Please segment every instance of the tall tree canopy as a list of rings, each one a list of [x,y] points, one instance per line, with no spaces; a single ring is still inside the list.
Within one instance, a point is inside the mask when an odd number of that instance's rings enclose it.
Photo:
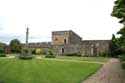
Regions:
[[[112,14],[111,15],[120,19],[119,23],[120,22],[121,23],[125,22],[125,0],[117,0],[114,2],[115,4],[113,8]]]
[[[117,40],[114,34],[112,36],[111,43],[110,47],[111,55],[114,56],[116,55],[116,51],[118,47],[117,44]]]
[[[11,52],[15,52],[16,53],[21,51],[21,44],[19,40],[18,39],[15,39],[11,40],[10,44]]]
[[[116,17],[121,20],[118,22],[121,23],[124,25],[123,28],[122,28],[116,33],[120,35],[120,37],[118,38],[116,38],[116,42],[117,40],[116,44],[118,47],[118,48],[122,49],[123,52],[125,52],[125,0],[117,0],[113,3],[115,4],[113,8],[112,14],[110,14],[114,17]]]
[[[125,25],[124,27],[120,29],[121,30],[116,33],[119,34],[121,35],[119,39],[119,41],[120,47],[125,48]]]

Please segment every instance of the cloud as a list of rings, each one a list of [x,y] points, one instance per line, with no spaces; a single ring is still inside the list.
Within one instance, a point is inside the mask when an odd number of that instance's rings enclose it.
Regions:
[[[0,35],[2,39],[0,39],[2,42],[9,41],[14,38],[18,38],[22,41],[20,42],[25,42],[25,36],[26,28],[28,27],[30,28],[29,33],[30,38],[29,39],[30,42],[35,42],[40,41],[38,42],[47,41],[51,41],[51,32],[53,31],[66,30],[72,30],[82,37],[84,40],[87,39],[110,39],[112,34],[117,32],[118,31],[120,26],[119,27],[118,21],[110,16],[110,14],[112,10],[114,2],[114,0],[90,0],[92,1],[88,0],[0,0],[0,11],[1,9],[0,16]],[[106,3],[106,7],[105,5]]]

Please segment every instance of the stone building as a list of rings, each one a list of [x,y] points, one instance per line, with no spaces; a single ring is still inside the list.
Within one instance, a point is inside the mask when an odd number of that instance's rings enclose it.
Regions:
[[[110,53],[109,49],[110,43],[112,41],[108,40],[82,40],[82,38],[74,32],[71,30],[67,31],[53,31],[52,34],[52,42],[46,43],[30,43],[29,46],[31,48],[35,48],[48,49],[52,49],[55,54],[60,55],[74,55],[89,56],[97,56],[105,54],[109,54]]]

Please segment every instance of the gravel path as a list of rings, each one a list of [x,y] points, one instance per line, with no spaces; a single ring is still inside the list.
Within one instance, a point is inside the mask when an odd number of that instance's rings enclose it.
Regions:
[[[122,79],[121,81],[122,76],[120,63],[118,59],[111,59],[110,61],[104,64],[102,68],[101,68],[94,74],[84,81],[80,83],[122,83]]]

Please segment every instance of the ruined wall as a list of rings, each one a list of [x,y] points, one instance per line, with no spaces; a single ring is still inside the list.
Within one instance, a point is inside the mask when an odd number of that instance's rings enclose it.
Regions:
[[[111,41],[109,40],[87,40],[83,41],[83,45],[82,43],[83,47],[82,52],[83,50],[82,54],[83,53],[82,55],[89,55],[90,53],[90,56],[99,56],[105,53],[105,54],[109,54],[110,53],[109,48]],[[93,50],[93,54],[92,52]],[[84,51],[85,51],[85,52],[84,53]]]
[[[78,35],[72,31],[56,31],[58,32],[53,32],[52,35],[52,47],[55,52],[55,53],[60,54],[73,54],[77,53],[82,55],[83,56],[101,56],[99,55],[106,53],[104,54],[108,54],[109,52],[109,50],[110,40],[86,40],[82,41],[82,38]],[[66,38],[66,42],[65,40]]]
[[[69,32],[67,31],[56,31],[52,32],[52,45],[62,45],[70,43],[69,42]]]
[[[51,42],[37,42],[35,43],[29,43],[28,46],[30,48],[33,50],[39,48],[42,50],[40,51],[48,51],[51,47]]]
[[[101,52],[102,54],[104,53],[109,54],[110,50],[109,52],[109,48],[111,41],[109,40],[86,40],[82,41],[82,38],[78,35],[72,31],[71,30],[69,31],[56,31],[52,32],[52,40],[51,44],[49,41],[49,43],[45,42],[37,43],[29,43],[29,47],[33,49],[37,48],[46,49],[46,50],[51,49],[53,50],[55,54],[59,55],[74,54],[81,54],[81,56],[100,56]]]
[[[66,45],[73,44],[81,44],[82,42],[82,38],[76,34],[72,31],[71,30],[69,31],[56,31],[52,32],[52,45],[65,45],[68,44]]]
[[[78,35],[72,31],[70,31],[69,38],[69,44],[82,44],[82,38]]]
[[[80,55],[81,53],[81,45],[77,44],[78,45],[53,45],[52,48],[55,54],[56,53],[58,55],[66,55],[75,54]]]

